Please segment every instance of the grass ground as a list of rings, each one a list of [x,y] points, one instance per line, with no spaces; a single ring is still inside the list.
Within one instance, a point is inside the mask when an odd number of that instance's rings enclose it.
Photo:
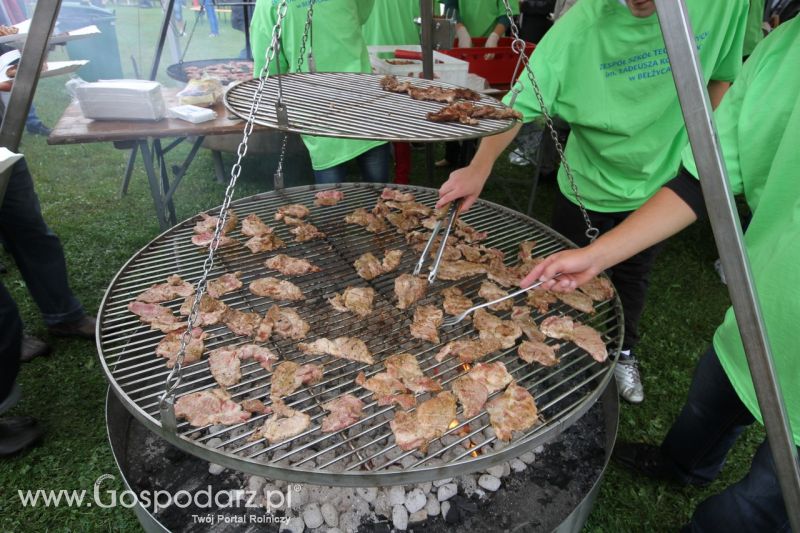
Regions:
[[[13,414],[36,414],[48,430],[45,444],[16,458],[0,461],[0,530],[9,532],[38,531],[138,531],[138,524],[132,512],[123,508],[23,508],[18,498],[17,489],[90,489],[99,475],[118,472],[106,440],[104,414],[106,382],[98,366],[94,345],[76,340],[47,339],[55,346],[55,355],[25,365],[19,377],[25,396]],[[48,147],[42,138],[25,135],[22,147],[35,178],[45,217],[63,242],[74,290],[90,312],[95,312],[111,277],[133,253],[159,233],[143,171],[136,169],[129,194],[120,200],[118,192],[126,155],[105,144]],[[703,352],[729,301],[711,265],[717,255],[708,226],[698,223],[669,242],[656,265],[642,326],[643,336],[640,350],[647,399],[641,406],[622,406],[619,439],[659,442],[682,404],[696,359]],[[764,438],[760,428],[753,428],[738,442],[720,479],[707,489],[676,489],[632,477],[613,466],[609,469],[586,529],[593,532],[674,531],[680,528],[698,502],[743,475],[755,444]],[[147,72],[158,25],[157,10],[118,7],[117,29],[125,71],[131,73],[130,55],[136,57],[141,72]],[[209,154],[201,151],[178,192],[176,205],[179,220],[220,203],[224,187],[213,180]],[[242,36],[221,20],[222,36],[211,41],[206,24],[199,27],[186,58],[235,57],[241,48]],[[46,330],[10,257],[0,255],[11,271],[0,279],[13,292],[29,332],[47,338]],[[69,101],[60,78],[42,81],[35,101],[43,119],[53,125]],[[265,190],[272,170],[257,161],[249,161],[238,189],[237,198]],[[514,206],[514,199],[527,198],[527,188],[512,184],[502,187],[495,180],[487,187],[485,198]],[[542,183],[535,205],[535,217],[547,222],[554,184]],[[511,166],[501,157],[495,175],[526,182],[530,170]],[[426,184],[421,156],[417,151],[412,182]],[[443,171],[436,172],[436,186],[446,178]],[[105,486],[122,490],[119,478]],[[171,62],[167,51],[163,64]],[[187,9],[189,24],[194,17]]]

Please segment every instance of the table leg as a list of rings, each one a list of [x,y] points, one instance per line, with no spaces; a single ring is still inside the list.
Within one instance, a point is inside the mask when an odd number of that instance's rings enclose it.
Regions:
[[[139,148],[141,152],[143,162],[148,179],[156,211],[157,220],[162,231],[168,229],[170,226],[165,214],[164,204],[162,194],[161,184],[156,173],[152,158],[152,154],[147,140],[138,141]]]
[[[171,202],[175,191],[185,175],[187,170],[197,153],[202,144],[204,137],[200,136],[195,139],[189,153],[182,164],[173,166],[174,179],[170,187],[166,193],[165,198]]]
[[[122,183],[120,193],[120,197],[124,197],[128,193],[128,188],[132,175],[134,168],[137,153],[138,149],[138,145],[134,144],[129,155],[128,162],[126,168],[124,177]]]
[[[227,183],[228,179],[226,172],[224,163],[220,152],[216,150],[211,150],[212,158],[216,180],[220,183]]]
[[[172,226],[177,223],[177,218],[173,200],[171,196],[167,196],[167,192],[170,190],[169,173],[166,162],[164,151],[162,150],[161,141],[157,138],[154,142],[154,147],[160,170],[162,191],[164,204],[168,212],[168,220]]]

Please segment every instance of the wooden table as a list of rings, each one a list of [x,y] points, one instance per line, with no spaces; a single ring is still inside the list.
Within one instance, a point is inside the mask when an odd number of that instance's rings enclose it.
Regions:
[[[116,148],[133,150],[127,166],[121,189],[122,196],[126,193],[135,162],[137,151],[141,153],[155,206],[157,218],[162,231],[177,223],[173,199],[176,190],[206,136],[243,133],[244,121],[229,115],[221,101],[211,108],[218,114],[214,120],[198,124],[194,124],[183,120],[166,118],[159,121],[95,121],[84,117],[77,102],[73,101],[66,109],[48,137],[48,144],[55,145],[112,142]],[[181,164],[172,166],[174,177],[171,182],[165,156],[168,152],[186,140],[193,142],[190,151]],[[225,174],[220,152],[212,151],[217,179],[225,182]],[[166,89],[164,93],[167,108],[177,105],[176,89]],[[163,147],[162,139],[173,139]],[[253,131],[265,128],[256,127]]]

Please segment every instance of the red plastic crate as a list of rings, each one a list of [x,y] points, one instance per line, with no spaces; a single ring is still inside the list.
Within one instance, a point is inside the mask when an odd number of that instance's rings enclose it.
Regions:
[[[439,50],[443,53],[468,62],[469,66],[469,72],[485,78],[491,86],[510,86],[512,82],[512,77],[518,61],[518,55],[511,49],[513,39],[504,37],[499,40],[497,47],[487,48],[483,47],[487,38],[472,38],[474,46],[469,48],[454,48],[450,50]],[[535,44],[527,42],[525,53],[528,58],[535,48]],[[484,56],[489,53],[494,54],[494,58],[487,60]]]

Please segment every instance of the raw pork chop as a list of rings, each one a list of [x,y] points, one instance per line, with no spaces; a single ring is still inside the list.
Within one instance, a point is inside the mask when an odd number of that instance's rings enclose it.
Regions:
[[[166,283],[158,284],[154,285],[136,297],[136,300],[147,303],[158,303],[168,301],[180,297],[188,297],[194,293],[194,287],[189,283],[182,280],[180,276],[176,275],[172,275],[167,278]]]
[[[233,273],[227,273],[215,279],[208,281],[206,293],[213,298],[217,299],[224,295],[229,293],[242,287],[242,283],[240,279],[242,274],[239,270]]]
[[[364,372],[359,372],[355,380],[356,384],[372,392],[378,405],[383,406],[390,405],[396,403],[404,409],[409,409],[414,406],[416,401],[414,396],[400,380],[386,372],[378,373],[367,379]]]
[[[156,348],[156,354],[167,359],[167,367],[172,368],[175,364],[182,340],[185,329],[183,330],[169,332],[159,343]],[[194,328],[188,340],[184,354],[183,364],[186,365],[200,360],[204,350],[204,341],[206,335],[201,328]]]
[[[264,277],[256,280],[250,283],[249,288],[250,292],[258,296],[271,298],[277,300],[283,300],[296,301],[306,299],[299,287],[289,281],[271,277]]]
[[[157,304],[152,304],[134,301],[128,304],[129,311],[138,316],[141,321],[150,325],[152,329],[161,331],[165,333],[182,329],[186,327],[185,323],[175,316],[170,309]]]
[[[256,214],[252,213],[245,217],[242,222],[241,233],[246,236],[251,237],[255,237],[265,235],[273,232],[273,229],[264,223]]]
[[[195,427],[200,427],[217,424],[230,425],[247,421],[252,414],[243,410],[239,404],[231,400],[230,395],[223,390],[218,389],[205,390],[188,394],[178,398],[175,404],[175,413],[177,418],[183,418],[188,420],[189,424]]]
[[[346,394],[329,401],[322,405],[323,409],[331,413],[322,420],[321,429],[323,433],[338,431],[353,424],[361,418],[364,404],[361,400],[351,394]]]

